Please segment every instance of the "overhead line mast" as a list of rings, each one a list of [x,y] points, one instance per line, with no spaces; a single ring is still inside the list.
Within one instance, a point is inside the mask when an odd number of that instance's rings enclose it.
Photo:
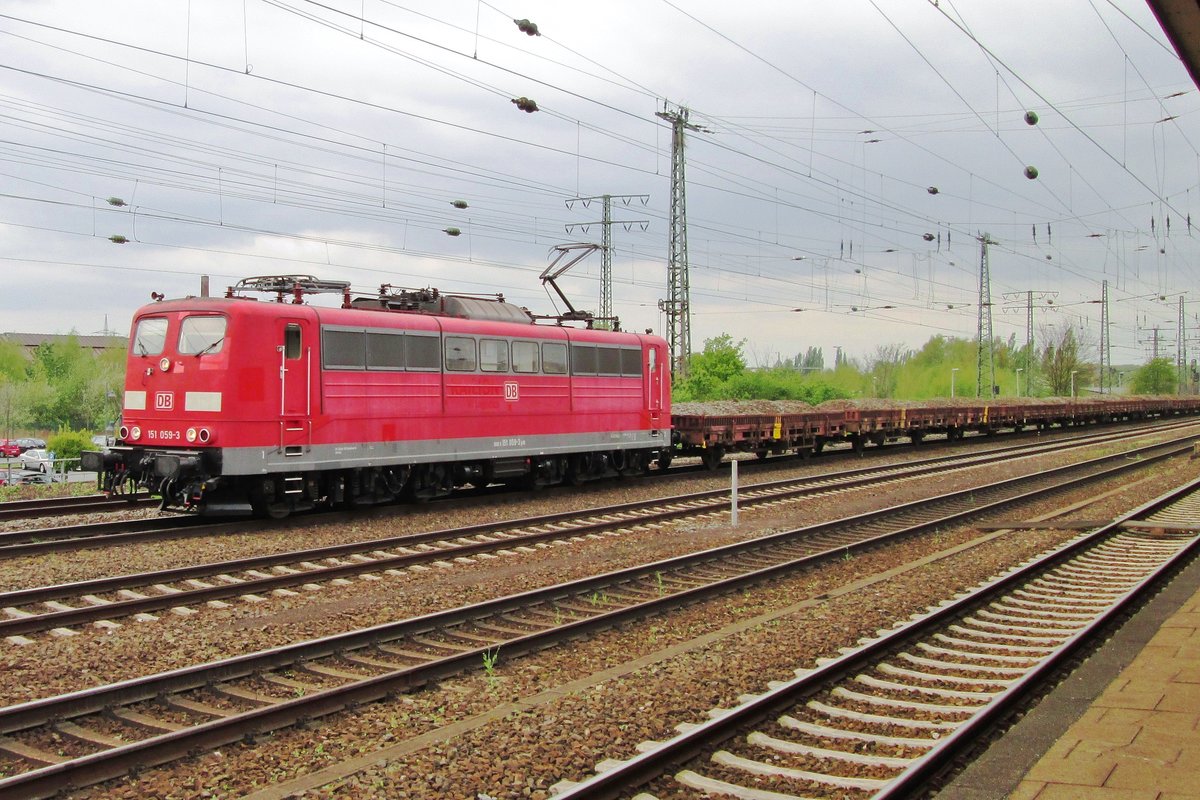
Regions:
[[[611,212],[613,195],[605,194],[596,196],[571,198],[565,202],[569,210],[575,202],[581,202],[584,208],[588,207],[592,201],[601,200],[603,205],[602,212],[602,219],[599,223],[602,227],[602,237],[601,292],[598,319],[604,320],[614,318],[612,291],[612,251],[611,228],[614,222]],[[644,207],[648,203],[649,195],[640,194],[636,195],[620,195],[616,196],[625,206],[629,206],[634,199],[639,199]],[[640,226],[643,231],[648,228],[649,220],[618,220],[614,223],[624,225],[627,231],[635,224]],[[568,233],[573,233],[575,228],[582,228],[586,234],[589,225],[597,223],[569,223],[564,227]]]
[[[985,359],[988,367],[988,384],[987,397],[993,397],[995,392],[995,361],[994,350],[988,249],[990,244],[997,244],[986,232],[978,239],[981,244],[981,257],[979,279],[979,308],[977,328],[977,352],[976,397],[983,396],[983,383]]]
[[[667,277],[668,299],[658,303],[667,316],[667,340],[672,354],[671,365],[672,377],[686,375],[688,359],[691,353],[690,328],[690,292],[688,266],[685,184],[685,160],[684,156],[685,130],[707,132],[702,127],[688,122],[689,110],[681,105],[674,111],[665,109],[655,115],[672,124],[671,193],[670,198],[668,272]]]

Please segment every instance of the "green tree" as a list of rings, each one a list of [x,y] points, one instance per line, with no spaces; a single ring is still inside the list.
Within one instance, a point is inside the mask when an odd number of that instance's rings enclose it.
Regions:
[[[719,398],[718,388],[727,381],[747,370],[743,351],[745,340],[735,343],[729,334],[723,334],[717,337],[705,340],[704,349],[702,353],[693,353],[688,360],[688,368],[686,377],[677,383],[674,390],[677,399],[694,400],[710,400]]]
[[[1041,360],[1041,374],[1045,378],[1052,396],[1070,396],[1072,384],[1078,394],[1080,387],[1092,382],[1094,371],[1092,365],[1085,363],[1082,356],[1082,343],[1077,339],[1074,328],[1068,326],[1058,329],[1049,329],[1042,334],[1041,340],[1047,343],[1042,351]]]
[[[1134,394],[1147,395],[1162,395],[1175,393],[1177,386],[1177,372],[1175,364],[1169,358],[1155,358],[1135,371],[1131,379],[1131,390]]]

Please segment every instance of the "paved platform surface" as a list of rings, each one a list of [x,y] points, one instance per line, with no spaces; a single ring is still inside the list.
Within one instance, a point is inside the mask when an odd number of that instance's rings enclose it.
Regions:
[[[1196,559],[1078,668],[984,754],[936,796],[941,800],[1162,800],[1200,799],[1200,559]]]

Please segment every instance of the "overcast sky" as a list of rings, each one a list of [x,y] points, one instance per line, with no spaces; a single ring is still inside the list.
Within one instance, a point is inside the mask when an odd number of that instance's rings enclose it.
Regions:
[[[932,335],[975,336],[982,234],[988,234],[994,335],[1024,342],[1027,292],[1033,292],[1036,326],[1074,324],[1094,343],[1099,342],[1102,281],[1109,281],[1113,363],[1140,363],[1150,355],[1157,327],[1160,353],[1174,358],[1180,296],[1192,337],[1199,334],[1200,123],[1198,93],[1145,4],[1136,0],[888,0],[715,2],[711,0],[611,0],[607,2],[439,0],[242,0],[89,2],[7,0],[0,10],[0,331],[61,333],[127,332],[132,313],[154,293],[196,294],[203,274],[217,290],[250,275],[299,273],[349,281],[365,292],[384,284],[503,295],[542,314],[555,308],[538,279],[557,243],[600,240],[601,205],[570,199],[613,194],[613,306],[626,329],[664,331],[670,187],[670,128],[655,112],[688,107],[686,187],[693,349],[723,332],[745,341],[750,362],[765,365],[815,346],[863,357],[885,343],[917,348]],[[577,308],[598,309],[600,256],[593,253],[562,282]],[[522,33],[513,19],[530,19],[541,35]],[[512,100],[533,99],[540,111],[523,113]]]

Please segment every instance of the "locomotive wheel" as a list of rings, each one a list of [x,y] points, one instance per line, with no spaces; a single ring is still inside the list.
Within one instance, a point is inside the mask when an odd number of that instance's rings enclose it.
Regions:
[[[663,450],[665,451],[660,451],[657,460],[658,468],[660,471],[664,471],[668,470],[673,458],[673,452],[670,450]]]
[[[587,480],[587,471],[588,459],[586,455],[582,454],[576,454],[570,457],[570,465],[568,469],[567,478],[569,483],[574,486],[580,486]]]
[[[436,463],[414,467],[408,485],[409,494],[412,500],[419,503],[423,503],[442,495],[448,494],[450,490],[448,478],[449,474],[446,465]]]
[[[256,517],[280,520],[286,518],[291,512],[291,505],[287,500],[276,500],[276,484],[272,479],[267,478],[254,482],[249,491],[249,498],[252,510]]]

